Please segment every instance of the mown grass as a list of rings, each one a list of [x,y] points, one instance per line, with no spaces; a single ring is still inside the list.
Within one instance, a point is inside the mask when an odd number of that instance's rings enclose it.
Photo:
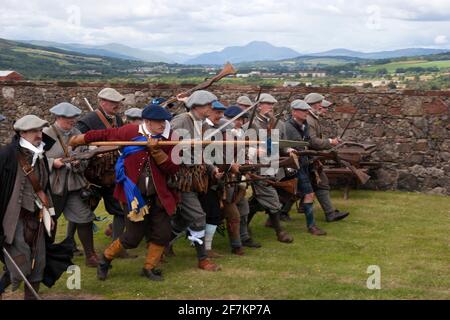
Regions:
[[[349,210],[351,214],[348,219],[335,223],[326,223],[322,212],[316,205],[316,218],[318,225],[329,233],[324,237],[313,237],[306,232],[304,216],[292,211],[293,222],[285,223],[286,228],[295,238],[294,244],[283,244],[276,241],[273,231],[263,226],[266,216],[260,212],[252,223],[255,239],[262,243],[262,249],[246,249],[246,255],[241,257],[234,256],[229,253],[228,240],[219,235],[214,238],[214,248],[226,256],[216,260],[222,267],[222,271],[215,273],[205,272],[196,268],[195,252],[183,238],[175,244],[176,257],[168,258],[168,262],[162,265],[165,281],[158,283],[149,281],[139,275],[145,256],[145,244],[134,250],[140,257],[132,260],[115,260],[109,278],[104,282],[96,281],[96,270],[84,267],[84,257],[76,257],[73,262],[81,266],[82,275],[81,290],[67,290],[66,285],[67,273],[63,276],[54,288],[42,290],[43,295],[59,294],[66,297],[113,299],[450,299],[450,239],[449,235],[450,197],[394,192],[351,191],[350,200],[344,201],[341,192],[337,191],[332,193],[335,205],[342,210]],[[365,284],[369,276],[366,272],[369,265],[378,265],[381,269],[381,290],[368,290]],[[110,241],[103,233],[106,222],[101,222],[100,230],[95,236],[97,251],[101,252]],[[61,222],[58,238],[62,239],[65,230]],[[105,215],[102,208],[97,214]]]
[[[385,64],[379,65],[374,65],[361,68],[363,70],[371,72],[375,72],[376,70],[386,68],[389,73],[393,73],[399,68],[403,68],[405,69],[419,67],[425,68],[436,67],[440,69],[446,69],[450,68],[450,60],[435,61],[419,60],[412,61],[405,61],[393,62]]]

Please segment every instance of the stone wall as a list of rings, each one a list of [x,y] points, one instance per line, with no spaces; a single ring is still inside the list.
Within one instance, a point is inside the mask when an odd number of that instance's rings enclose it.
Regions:
[[[331,137],[340,134],[353,113],[357,113],[353,122],[345,136],[346,140],[377,144],[378,150],[373,156],[373,160],[383,162],[382,168],[372,173],[373,179],[364,187],[383,190],[393,189],[428,192],[442,194],[450,194],[450,124],[449,117],[450,91],[422,91],[400,90],[379,91],[374,89],[365,90],[348,87],[320,88],[297,88],[267,87],[262,90],[271,93],[280,101],[280,105],[285,104],[292,90],[291,99],[304,97],[307,93],[314,91],[324,94],[327,98],[336,103],[333,113],[328,116],[326,130]],[[86,97],[96,107],[96,93],[105,86],[112,86],[126,96],[125,107],[132,106],[143,107],[154,96],[168,97],[193,86],[117,84],[62,82],[0,82],[0,112],[10,120],[0,124],[0,144],[7,144],[12,134],[10,121],[27,114],[34,114],[52,120],[48,109],[62,101],[70,101],[84,110],[88,110],[82,98]],[[255,98],[259,88],[255,86],[215,85],[210,88],[215,92],[225,104],[232,104],[240,94],[245,94]]]

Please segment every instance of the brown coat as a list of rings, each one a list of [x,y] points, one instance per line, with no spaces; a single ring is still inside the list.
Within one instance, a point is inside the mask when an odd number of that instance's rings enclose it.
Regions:
[[[310,114],[311,115],[308,115],[306,120],[309,126],[310,144],[310,148],[314,150],[324,150],[331,149],[333,146],[328,138],[324,138],[323,135],[321,126],[318,117],[314,115]]]

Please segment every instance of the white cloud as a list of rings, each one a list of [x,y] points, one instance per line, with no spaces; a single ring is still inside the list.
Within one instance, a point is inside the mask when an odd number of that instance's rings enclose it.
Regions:
[[[103,44],[113,42],[146,49],[196,53],[213,50],[218,50],[231,45],[242,45],[254,40],[268,41],[276,45],[291,47],[301,52],[312,52],[341,47],[365,51],[395,49],[405,47],[442,47],[449,43],[444,36],[436,36],[436,30],[450,30],[450,1],[438,0],[374,0],[369,2],[354,0],[317,0],[313,2],[290,0],[250,0],[242,1],[220,0],[213,1],[201,0],[97,0],[64,0],[60,1],[40,0],[28,2],[26,7],[19,0],[2,0],[2,9],[0,13],[0,37],[11,39],[26,39],[93,44]]]
[[[434,42],[435,44],[440,45],[447,44],[448,42],[448,40],[446,36],[444,35],[439,35],[435,37]]]

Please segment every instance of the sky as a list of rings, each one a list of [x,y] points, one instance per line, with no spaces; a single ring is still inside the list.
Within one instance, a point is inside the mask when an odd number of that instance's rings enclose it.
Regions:
[[[344,48],[366,52],[415,47],[440,48],[450,48],[450,0],[374,0],[370,1],[344,0],[324,0],[306,1],[284,0],[246,0],[242,1],[218,0],[213,1],[195,0],[64,0],[57,1],[41,0],[1,0],[0,15],[0,38],[15,40],[39,40],[96,45],[118,43],[141,49],[192,54],[220,50],[227,46],[244,45],[252,41],[267,41],[274,45],[289,47],[301,53],[317,52],[337,48]]]

